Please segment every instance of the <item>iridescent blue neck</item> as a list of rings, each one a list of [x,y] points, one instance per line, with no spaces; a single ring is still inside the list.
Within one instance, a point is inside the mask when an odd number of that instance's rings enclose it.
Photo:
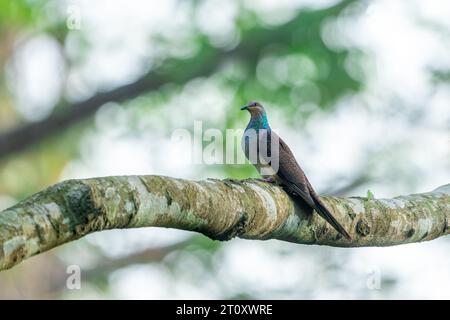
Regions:
[[[267,117],[265,113],[261,113],[263,114],[252,115],[249,123],[247,127],[247,128],[260,129],[270,129],[270,128]]]

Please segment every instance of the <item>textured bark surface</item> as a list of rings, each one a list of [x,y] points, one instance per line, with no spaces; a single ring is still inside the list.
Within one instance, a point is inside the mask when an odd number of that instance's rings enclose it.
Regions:
[[[200,232],[215,240],[226,240],[236,237],[248,239],[277,239],[304,244],[317,244],[343,247],[384,246],[431,240],[449,233],[450,210],[450,184],[427,193],[384,199],[322,197],[324,202],[353,237],[351,242],[341,236],[317,214],[307,214],[299,204],[294,204],[287,194],[279,187],[256,180],[216,180],[192,181],[159,176],[123,176],[65,181],[36,194],[10,208],[0,212],[0,270],[10,268],[24,259],[90,233],[107,229],[145,227],[151,226],[173,228]]]

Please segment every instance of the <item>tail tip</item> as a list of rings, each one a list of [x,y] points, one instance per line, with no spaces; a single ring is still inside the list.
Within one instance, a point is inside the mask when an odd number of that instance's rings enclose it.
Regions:
[[[341,233],[343,234],[343,235],[347,240],[352,241],[353,239],[348,232],[345,231]]]

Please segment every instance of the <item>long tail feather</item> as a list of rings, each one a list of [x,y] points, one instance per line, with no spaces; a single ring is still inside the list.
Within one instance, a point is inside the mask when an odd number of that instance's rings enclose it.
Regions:
[[[322,201],[313,198],[313,199],[315,203],[315,208],[314,208],[320,216],[321,216],[329,223],[341,234],[346,238],[349,240],[353,240],[349,234],[344,228],[334,217],[330,212],[321,202]]]

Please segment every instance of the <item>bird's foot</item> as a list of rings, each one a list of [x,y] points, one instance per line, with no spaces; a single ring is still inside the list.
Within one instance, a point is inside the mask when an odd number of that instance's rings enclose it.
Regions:
[[[266,177],[268,178],[260,178],[256,180],[261,181],[267,183],[275,184],[276,182],[276,180],[275,179],[271,177]]]

